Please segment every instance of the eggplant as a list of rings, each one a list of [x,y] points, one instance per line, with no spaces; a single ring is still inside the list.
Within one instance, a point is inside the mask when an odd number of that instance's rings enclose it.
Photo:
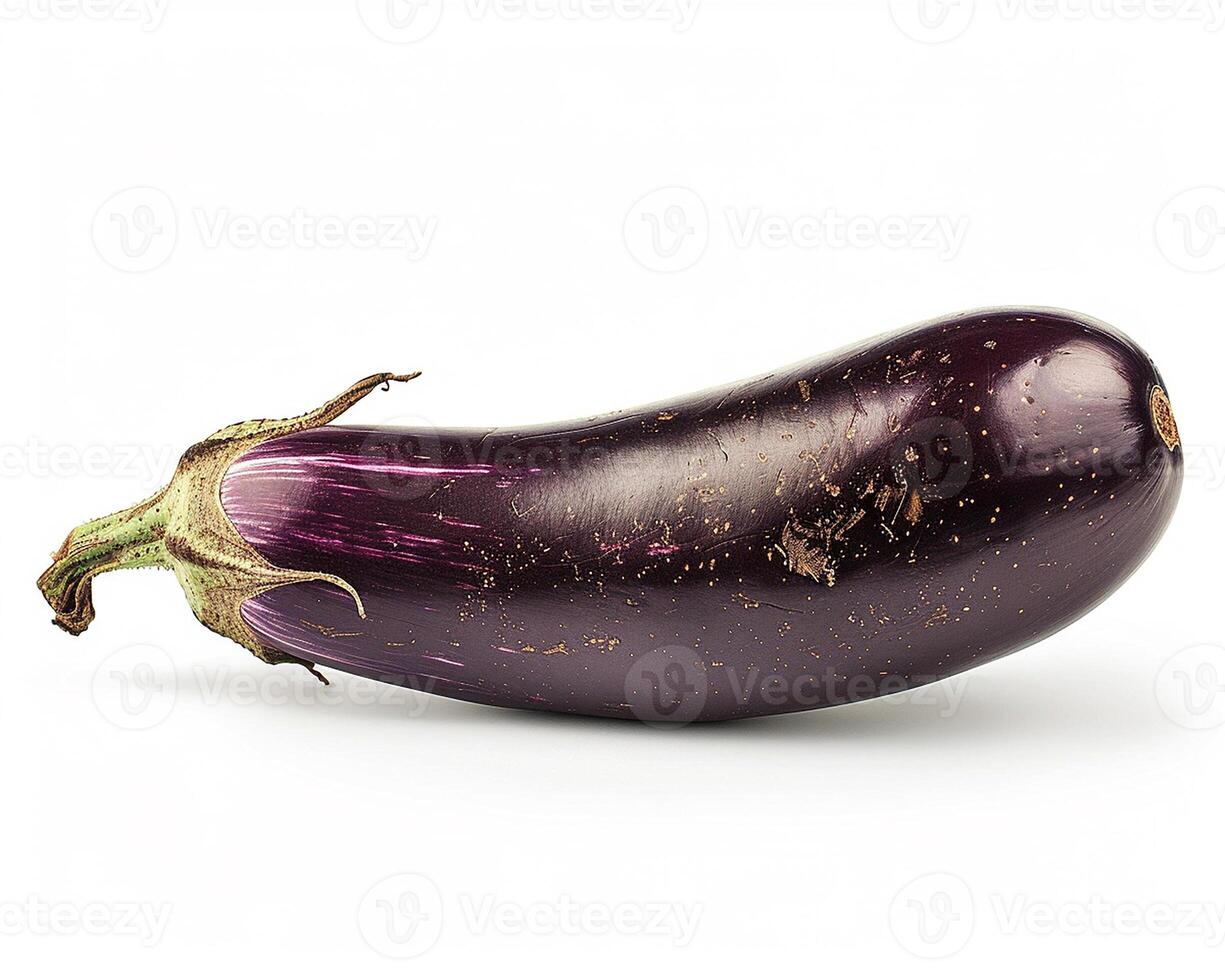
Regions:
[[[712,721],[827,707],[911,689],[991,661],[1050,635],[1100,603],[1141,564],[1171,520],[1182,482],[1182,450],[1165,386],[1148,356],[1122,333],[1088,317],[1047,309],[992,309],[937,320],[753,380],[635,410],[569,423],[523,428],[408,430],[325,425],[377,387],[417,375],[373,374],[312,413],[232,425],[187,450],[167,488],[137,506],[74,529],[39,582],[60,626],[76,635],[93,619],[90,580],[109,569],[154,566],[174,569],[199,620],[267,661],[336,669],[482,704],[661,722]]]

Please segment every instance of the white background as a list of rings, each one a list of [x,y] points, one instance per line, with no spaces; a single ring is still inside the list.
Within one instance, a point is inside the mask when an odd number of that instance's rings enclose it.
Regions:
[[[1038,971],[1205,976],[1225,959],[1222,755],[1225,745],[1220,569],[1225,440],[1220,431],[1225,269],[1225,13],[1223,0],[888,2],[465,0],[392,21],[380,2],[4,0],[0,28],[3,135],[3,680],[0,713],[6,791],[0,813],[0,968],[8,975],[281,975],[444,976],[460,969],[519,976],[727,975],[762,969],[806,976],[900,968],[917,977],[1027,977]],[[742,378],[937,314],[1009,302],[1069,307],[1116,323],[1149,350],[1165,375],[1187,447],[1189,468],[1179,514],[1152,559],[1109,601],[1055,638],[920,697],[681,732],[489,709],[348,683],[324,693],[299,670],[266,668],[194,622],[171,574],[125,573],[97,581],[97,623],[77,640],[55,630],[32,582],[69,527],[156,490],[186,445],[231,420],[303,411],[370,371],[424,369],[423,379],[361,404],[351,420],[507,424],[589,415]],[[146,706],[123,711],[123,678]]]

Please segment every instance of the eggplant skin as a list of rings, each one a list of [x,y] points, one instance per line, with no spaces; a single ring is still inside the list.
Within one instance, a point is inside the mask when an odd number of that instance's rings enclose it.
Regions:
[[[586,421],[518,429],[412,431],[329,425],[265,442],[234,462],[221,485],[224,510],[243,537],[271,563],[291,569],[321,569],[351,582],[364,599],[368,618],[359,618],[348,595],[325,583],[285,585],[245,602],[242,619],[267,646],[323,666],[484,704],[663,722],[722,720],[844,704],[923,685],[995,659],[1050,635],[1101,602],[1141,564],[1171,519],[1182,481],[1182,452],[1159,374],[1141,348],[1105,324],[1062,311],[997,308],[934,321],[741,384]]]

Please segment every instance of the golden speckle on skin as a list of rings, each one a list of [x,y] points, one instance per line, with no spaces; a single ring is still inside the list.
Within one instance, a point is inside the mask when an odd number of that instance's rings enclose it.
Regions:
[[[325,637],[332,638],[355,637],[364,635],[360,632],[345,632],[332,627],[315,623],[304,619],[300,620],[301,625],[307,628],[315,630]]]
[[[548,657],[565,654],[569,653],[566,642],[562,640],[553,646],[543,650],[538,651],[536,647],[532,645],[525,645],[520,648],[523,653],[534,653],[538,652],[543,656]]]
[[[949,613],[948,607],[944,604],[940,604],[934,609],[925,623],[925,628],[933,628],[943,625],[947,622]]]
[[[789,568],[799,574],[804,575],[833,587],[835,583],[835,574],[836,568],[829,554],[819,543],[816,533],[802,533],[792,522],[788,522],[782,533],[782,550],[788,561]]]
[[[905,519],[912,525],[917,524],[922,517],[923,507],[921,497],[917,491],[912,490],[908,499],[905,514]]]

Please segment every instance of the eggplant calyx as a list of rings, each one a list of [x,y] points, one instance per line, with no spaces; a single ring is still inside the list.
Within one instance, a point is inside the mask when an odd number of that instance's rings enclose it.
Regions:
[[[323,580],[351,596],[361,617],[366,618],[361,598],[349,582],[328,573],[280,568],[269,562],[241,536],[223,509],[220,490],[225,474],[234,461],[258,445],[273,438],[320,426],[334,420],[380,385],[415,379],[418,373],[403,375],[384,373],[369,376],[313,411],[283,420],[261,419],[230,425],[189,448],[181,458],[169,484],[152,497],[135,506],[81,525],[70,533],[37,584],[55,613],[54,623],[75,636],[84,631],[94,617],[91,580],[98,574],[124,568],[157,567],[173,569],[197,618],[210,629],[237,642],[266,663],[300,663],[326,683],[313,664],[265,646],[243,621],[241,609],[246,600],[285,585]]]

